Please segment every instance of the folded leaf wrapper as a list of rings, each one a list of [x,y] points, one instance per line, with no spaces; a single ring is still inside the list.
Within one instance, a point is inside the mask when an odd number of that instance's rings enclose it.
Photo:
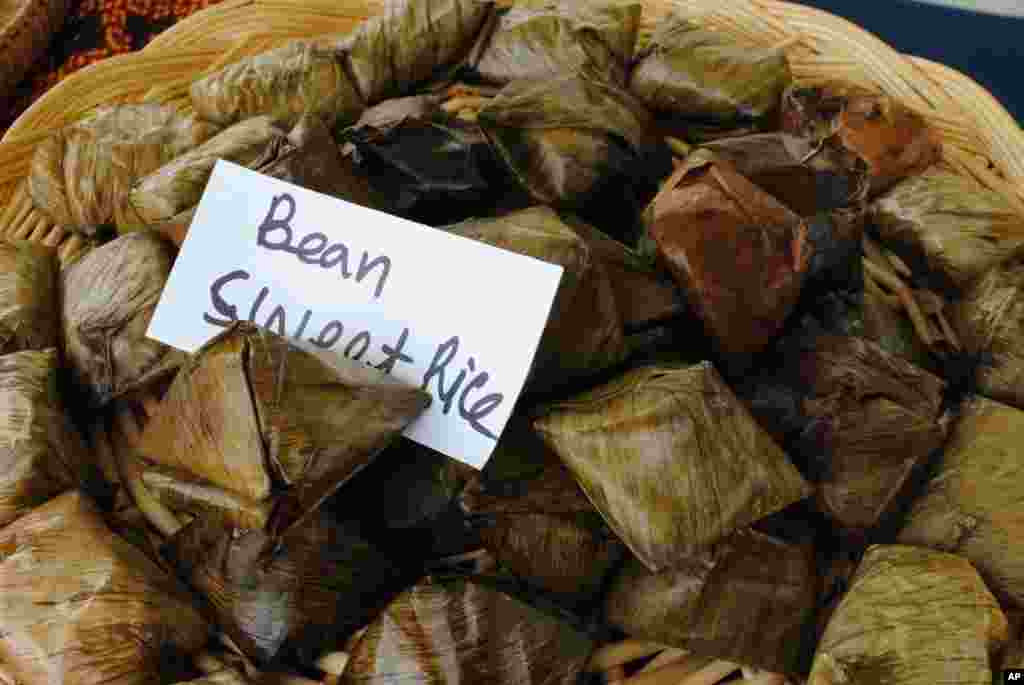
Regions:
[[[671,568],[692,552],[812,494],[810,488],[779,447],[763,431],[708,362],[689,367],[650,367],[637,369],[612,382],[564,402],[554,404],[533,424],[545,441],[558,454],[615,533],[652,573]]]
[[[59,336],[59,312],[58,279],[59,264],[55,249],[25,241],[7,241],[0,248],[0,355],[22,350],[39,350],[58,346]]]
[[[1014,257],[992,268],[970,286],[953,308],[953,323],[967,351],[986,358],[977,371],[978,389],[982,394],[1005,403],[1024,409],[1024,259]]]
[[[434,75],[441,69],[461,59],[469,51],[492,12],[492,3],[484,0],[386,0],[380,13],[363,23],[351,34],[338,42],[338,47],[347,54],[349,68],[359,92],[369,106],[386,99],[410,94],[414,86]]]
[[[630,239],[632,230],[628,223],[654,192],[658,183],[671,172],[671,156],[661,141],[653,136],[651,117],[641,103],[623,89],[598,78],[564,77],[515,81],[507,86],[481,109],[478,118],[480,125],[507,165],[537,202],[580,211],[585,219],[605,221],[610,214],[627,228],[617,227],[621,238]]]
[[[818,646],[808,685],[928,685],[943,681],[963,685],[991,685],[993,657],[1007,637],[1007,619],[971,564],[957,556],[919,548],[896,545],[870,547],[858,568],[849,591],[835,611]]]
[[[600,371],[623,360],[626,354],[622,323],[607,274],[582,237],[548,207],[534,207],[493,219],[469,220],[448,228],[452,233],[561,266],[564,270],[552,309],[536,355],[528,385],[528,390],[541,392]]]
[[[182,116],[175,108],[150,104],[136,104],[99,108],[90,115],[42,141],[36,146],[29,174],[28,188],[35,204],[57,224],[87,235],[94,235],[101,226],[112,223],[124,224],[128,194],[134,183],[173,159],[200,145],[219,131],[219,127],[192,116]]]
[[[328,38],[315,41],[296,40],[274,49],[229,64],[217,71],[193,82],[190,88],[191,103],[196,112],[204,119],[226,125],[257,116],[269,116],[282,126],[291,127],[306,113],[322,118],[328,126],[352,123],[364,109],[364,103],[345,70],[345,55]]]
[[[823,335],[817,337],[782,341],[776,354],[765,362],[764,371],[749,380],[736,392],[746,401],[754,416],[780,443],[816,484],[821,507],[844,527],[868,529],[876,525],[914,468],[944,443],[950,421],[942,409],[944,381],[886,352],[863,338]]]
[[[256,502],[277,495],[272,534],[280,534],[310,513],[390,443],[428,405],[429,395],[338,357],[336,366],[291,345],[288,340],[248,324],[236,324],[204,346],[177,376],[142,435],[140,450],[147,459],[185,472]]]
[[[815,607],[816,580],[811,558],[807,549],[784,543],[755,531],[748,530],[737,533],[694,555],[679,560],[674,569],[652,574],[637,561],[628,563],[613,583],[605,600],[605,619],[635,639],[686,649],[696,655],[731,661],[782,673],[793,672],[805,623],[811,618]]]
[[[342,685],[381,685],[398,682],[449,683],[472,683],[476,685],[504,685],[512,682],[523,685],[575,685],[594,646],[589,639],[568,626],[504,594],[472,582],[436,584],[427,581],[419,584],[397,597],[367,630],[354,649],[340,681]]]
[[[171,512],[192,518],[215,517],[239,528],[263,530],[268,525],[272,511],[272,501],[257,502],[223,489],[187,478],[187,474],[178,473],[172,470],[151,465],[143,465],[139,477],[147,491]]]
[[[247,656],[259,663],[271,662],[286,643],[323,648],[340,641],[372,619],[382,593],[395,592],[399,573],[389,560],[365,542],[319,512],[303,521],[282,538],[274,539],[262,531],[240,529],[215,516],[202,517],[180,531],[168,544],[167,554],[190,585],[204,596],[212,607],[219,625]]]
[[[183,353],[148,337],[146,332],[169,276],[175,256],[173,246],[155,234],[139,233],[124,236],[91,251],[62,272],[60,284],[63,303],[61,321],[65,353],[77,388],[90,407],[98,408],[123,395],[144,390],[175,372],[186,359]]]
[[[481,38],[485,41],[477,63],[471,65],[481,78],[490,83],[505,84],[518,79],[540,79],[555,78],[569,74],[581,74],[608,79],[621,85],[625,84],[628,67],[632,61],[642,10],[640,3],[616,0],[609,1],[565,0],[533,0],[518,3],[502,15],[492,33]]]
[[[113,685],[146,685],[160,681],[162,666],[198,649],[206,643],[211,631],[185,588],[129,543],[111,532],[88,497],[71,491],[47,503],[0,531],[0,659],[6,672],[25,685],[85,685],[104,682]]]
[[[85,476],[88,457],[84,443],[67,418],[57,391],[58,360],[56,350],[50,348],[43,351],[21,351],[0,356],[0,476],[0,526],[5,525],[66,490],[81,484]]]
[[[526,421],[514,419],[506,428],[482,474],[468,485],[459,499],[478,526],[484,544],[497,561],[531,586],[557,594],[564,601],[575,603],[592,601],[601,590],[611,567],[623,557],[625,548],[605,527],[602,519],[567,469],[530,428]]]
[[[1024,527],[1024,471],[1021,455],[1024,450],[1024,411],[979,396],[965,403],[935,472],[924,493],[914,503],[898,539],[901,543],[928,547],[962,556],[971,561],[984,578],[989,588],[1002,600],[1017,606],[1024,606],[1024,549],[1019,540]]]
[[[782,93],[792,80],[785,54],[780,50],[741,44],[726,36],[697,26],[677,17],[670,17],[660,23],[632,73],[630,89],[652,110],[678,117],[728,124],[761,119],[777,110]]]
[[[1024,248],[1024,220],[1013,205],[1002,196],[962,176],[939,170],[930,170],[922,174],[902,182],[871,205],[870,218],[882,241],[908,263],[916,276],[931,287],[955,293],[963,289],[990,268]]]
[[[730,366],[740,369],[749,364],[751,356],[766,346],[781,331],[784,321],[797,303],[812,254],[806,222],[738,173],[729,164],[693,156],[668,179],[648,209],[649,235],[656,245],[660,258],[668,267]]]

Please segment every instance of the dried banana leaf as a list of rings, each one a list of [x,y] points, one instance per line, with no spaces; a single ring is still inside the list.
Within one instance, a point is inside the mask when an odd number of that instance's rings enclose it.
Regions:
[[[504,84],[521,79],[544,79],[579,73],[609,80],[624,86],[633,56],[642,10],[641,3],[617,0],[596,2],[584,0],[536,0],[518,3],[502,15],[490,36],[483,36],[479,59],[470,65],[479,77],[490,83]]]
[[[55,251],[48,247],[24,241],[7,240],[0,248],[0,354],[32,349],[37,350],[58,346],[59,332],[58,260]]]
[[[575,380],[600,371],[622,361],[626,353],[621,320],[607,274],[584,240],[552,210],[546,207],[535,207],[492,219],[470,220],[448,228],[453,233],[562,266],[564,270],[554,304],[533,363],[528,389],[539,392],[549,391]]]
[[[819,149],[820,145],[812,139],[799,137],[783,133],[768,133],[724,139],[705,144],[702,148],[718,159],[729,162],[738,172],[801,216],[809,217],[819,213],[852,206],[858,202],[866,188],[863,175],[845,167],[828,148]]]
[[[748,530],[736,533],[697,554],[680,559],[673,569],[653,574],[636,560],[628,563],[613,583],[605,600],[605,614],[609,622],[636,639],[683,648],[696,655],[722,659],[779,672],[794,672],[805,624],[813,618],[816,595],[815,571],[807,549],[787,544],[755,531]]]
[[[871,547],[860,564],[850,590],[835,611],[818,646],[808,685],[879,685],[930,685],[941,681],[963,685],[989,685],[992,681],[992,657],[1007,638],[1007,620],[973,567],[960,557],[915,547],[894,545]]]
[[[929,547],[965,557],[978,569],[990,589],[1001,599],[1018,606],[1024,606],[1024,549],[1018,536],[1024,528],[1024,471],[1020,454],[1024,446],[1024,411],[979,396],[962,404],[960,416],[924,493],[914,503],[898,539],[901,543]]]
[[[196,208],[216,163],[220,158],[255,170],[276,159],[287,142],[286,132],[270,116],[257,116],[243,121],[224,130],[198,147],[175,158],[141,179],[131,188],[127,203],[130,210],[123,219],[118,221],[118,231],[123,232],[149,227],[157,228],[164,224],[177,224],[176,218]]]
[[[183,663],[182,655],[201,649],[211,632],[186,589],[125,540],[113,534],[103,521],[95,505],[80,492],[69,492],[38,508],[0,531],[0,587],[3,609],[0,613],[0,649],[4,670],[25,685],[108,683],[112,685],[147,685],[158,681],[169,664]]]
[[[907,262],[918,280],[930,287],[954,293],[963,289],[989,269],[1024,247],[1024,219],[1004,197],[956,174],[939,170],[932,170],[902,182],[870,205],[870,218],[882,241]]]
[[[484,545],[501,564],[532,587],[555,593],[563,600],[575,604],[592,600],[601,590],[609,571],[624,556],[625,548],[605,527],[601,518],[568,470],[530,428],[526,421],[515,418],[507,426],[483,472],[466,487],[459,500],[477,526]]]
[[[35,205],[59,225],[92,236],[103,224],[123,224],[129,190],[135,182],[177,157],[200,145],[219,131],[219,127],[194,116],[183,116],[175,108],[151,104],[133,104],[99,108],[91,114],[45,139],[36,146],[29,174],[28,186]]]
[[[729,365],[739,370],[749,365],[750,357],[770,343],[781,330],[785,320],[797,303],[814,248],[809,244],[807,223],[736,172],[729,164],[718,161],[706,162],[697,154],[668,179],[648,210],[648,231],[662,261],[667,265]]]
[[[660,23],[632,73],[630,89],[652,110],[678,117],[728,124],[762,119],[778,110],[781,95],[792,79],[788,63],[782,50],[741,44],[723,34],[696,26],[679,17],[670,17]]]
[[[842,110],[848,98],[870,96],[870,91],[844,84],[831,83],[817,86],[798,85],[794,84],[787,87],[782,95],[779,119],[780,128],[782,132],[815,141],[821,141],[830,137],[834,132],[836,119]]]
[[[437,105],[437,98],[428,95],[386,101],[368,111],[357,124],[344,132],[343,136],[351,146],[351,156],[357,168],[368,177],[388,212],[411,220],[430,225],[443,225],[476,216],[493,215],[499,205],[524,207],[531,203],[525,193],[509,192],[516,187],[514,181],[477,125],[445,114]]]
[[[291,127],[305,114],[315,115],[332,127],[353,122],[364,108],[364,103],[345,70],[345,54],[327,38],[314,41],[296,40],[274,49],[232,63],[194,82],[189,89],[194,110],[204,119],[226,125],[257,116],[268,116],[284,127]]]
[[[147,465],[142,467],[141,480],[146,489],[171,512],[195,518],[216,517],[242,529],[264,529],[269,522],[271,511],[270,501],[256,502],[215,486],[190,479],[184,474],[165,468]]]
[[[146,332],[170,272],[175,255],[173,247],[159,236],[147,232],[123,236],[90,252],[63,271],[60,278],[62,305],[61,322],[65,353],[73,380],[88,406],[98,408],[121,396],[144,390],[174,373],[186,359],[184,354],[147,336]]]
[[[382,685],[395,682],[470,683],[477,685],[575,685],[592,650],[592,641],[573,629],[507,595],[470,582],[435,584],[428,581],[419,584],[397,597],[368,629],[355,647],[340,681],[342,685]]]
[[[564,402],[552,404],[533,424],[545,441],[563,460],[613,531],[652,573],[670,568],[695,549],[714,542],[811,494],[811,489],[773,440],[763,431],[708,362],[689,367],[649,367],[637,369],[612,382]]]
[[[950,421],[943,408],[944,381],[888,353],[875,344],[861,338],[827,335],[800,339],[797,335],[783,341],[759,375],[748,380],[736,393],[747,402],[753,414],[817,486],[820,507],[836,521],[845,527],[869,529],[877,524],[915,466],[944,444]]]
[[[967,350],[972,354],[985,357],[985,362],[978,368],[977,385],[981,393],[994,399],[1024,409],[1024,260],[1013,258],[993,267],[970,286],[959,301],[953,305],[953,325]]]
[[[42,351],[21,351],[0,356],[0,437],[0,526],[5,525],[66,490],[81,485],[90,474],[88,456],[83,441],[66,416],[57,388],[58,362],[56,349],[50,348]]]
[[[347,53],[350,72],[363,99],[370,106],[386,99],[410,94],[414,86],[436,74],[439,70],[461,59],[469,51],[492,12],[492,3],[488,0],[387,0],[383,5],[383,11],[363,23],[350,35],[338,43],[339,48]]]
[[[641,103],[623,89],[600,80],[576,77],[562,77],[551,79],[515,81],[504,88],[479,111],[478,121],[500,156],[537,202],[575,210],[587,221],[606,228],[615,237],[631,241],[635,236],[636,215],[655,191],[659,182],[671,172],[671,155],[661,139],[653,135],[651,118]]]
[[[236,324],[204,346],[177,376],[142,435],[140,450],[150,460],[185,472],[256,502],[269,498],[274,482],[277,499],[270,532],[279,535],[313,510],[370,461],[428,405],[429,395],[339,358],[335,367],[291,345],[289,341],[250,324]]]
[[[278,539],[261,531],[239,529],[217,515],[200,518],[174,536],[167,545],[167,555],[194,589],[203,595],[211,606],[219,626],[248,658],[264,665],[274,659],[286,644],[328,648],[371,620],[387,594],[400,588],[400,573],[390,560],[338,523],[317,512]]]

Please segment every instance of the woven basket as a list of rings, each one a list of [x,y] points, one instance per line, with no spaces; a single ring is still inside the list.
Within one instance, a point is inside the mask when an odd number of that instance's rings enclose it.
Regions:
[[[45,52],[53,34],[63,26],[70,0],[0,0],[0,98],[6,95],[18,83],[28,70]]]

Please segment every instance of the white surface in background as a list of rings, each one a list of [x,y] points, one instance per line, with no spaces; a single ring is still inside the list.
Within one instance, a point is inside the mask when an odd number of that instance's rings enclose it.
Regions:
[[[390,376],[431,393],[433,403],[404,433],[408,438],[479,468],[487,461],[525,383],[562,274],[561,267],[324,195],[221,161],[217,163],[146,334],[151,337],[191,353],[215,336],[235,317],[283,332],[289,338],[310,344],[319,337],[325,352],[347,356],[369,367],[380,367],[400,347],[407,358],[394,364]],[[361,259],[368,265],[383,257],[391,262],[385,279],[381,269],[366,269],[362,281],[356,279]],[[347,248],[348,279],[338,257]],[[269,228],[271,218],[285,222],[289,228]],[[317,263],[330,252],[333,266]]]
[[[920,3],[939,5],[979,12],[1024,17],[1024,0],[913,0]]]

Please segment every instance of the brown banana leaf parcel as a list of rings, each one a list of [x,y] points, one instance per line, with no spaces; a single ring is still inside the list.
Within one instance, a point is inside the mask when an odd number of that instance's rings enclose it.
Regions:
[[[412,94],[414,87],[465,57],[493,12],[492,2],[488,0],[386,0],[379,14],[361,24],[354,32],[337,43],[337,47],[347,55],[347,67],[364,102],[369,106],[387,99]]]
[[[37,350],[59,347],[59,298],[58,280],[59,264],[55,249],[25,241],[6,239],[6,243],[0,246],[0,354],[32,349]]]
[[[1024,258],[1011,258],[992,268],[971,285],[953,308],[953,324],[965,347],[969,352],[983,359],[977,371],[977,386],[981,393],[996,400],[1024,409]]]
[[[89,407],[99,408],[124,395],[146,390],[175,372],[186,359],[184,354],[147,336],[146,332],[171,270],[175,255],[174,247],[157,234],[138,233],[124,236],[91,251],[62,272],[60,286],[62,303],[61,322],[64,350],[76,389]]]
[[[941,146],[922,117],[906,109],[889,97],[844,85],[828,85],[820,87],[792,87],[782,96],[781,131],[810,139],[821,144],[821,150],[851,172],[867,177],[865,192],[872,197],[885,191],[901,180],[921,173],[941,159]]]
[[[687,298],[728,365],[740,371],[750,363],[751,357],[769,344],[781,331],[784,321],[797,304],[813,252],[806,222],[738,173],[724,161],[706,161],[698,155],[691,158],[667,180],[647,211],[648,234],[657,247],[658,255],[687,294]]]
[[[650,45],[640,56],[631,76],[630,90],[652,110],[679,119],[690,119],[719,124],[734,125],[752,121],[759,122],[777,111],[782,93],[791,81],[789,65],[782,50],[741,44],[726,35],[699,27],[673,15],[660,23],[651,39]]]
[[[919,498],[915,500],[898,538],[901,543],[928,547],[962,556],[971,561],[996,596],[1010,605],[1024,607],[1024,548],[1019,539],[1024,526],[1024,473],[1021,456],[1024,451],[1024,411],[981,397],[965,401],[934,475]]]
[[[185,588],[129,543],[106,527],[96,506],[80,492],[69,492],[38,508],[0,530],[0,594],[4,608],[0,613],[0,662],[17,683],[28,685],[86,685],[103,682],[113,685],[149,685],[173,674],[162,669],[205,645],[211,631]]]
[[[610,570],[624,556],[625,548],[606,528],[602,519],[567,469],[522,419],[514,418],[507,426],[484,470],[462,493],[460,501],[478,528],[484,545],[501,564],[532,587],[554,593],[561,599],[576,604],[593,600],[600,591]]]
[[[399,589],[400,573],[390,560],[340,524],[318,511],[278,539],[262,531],[237,528],[227,520],[213,515],[199,518],[170,539],[165,551],[187,582],[209,602],[219,626],[246,655],[261,665],[272,661],[286,644],[327,648],[344,640],[348,634],[369,622],[390,594]]]
[[[448,228],[452,233],[561,266],[564,270],[552,309],[536,355],[527,388],[531,391],[544,392],[596,373],[622,361],[626,355],[623,327],[608,276],[584,239],[548,207],[534,207],[492,219],[470,220]]]
[[[629,242],[635,240],[637,214],[657,189],[658,184],[671,173],[671,154],[661,139],[654,134],[652,118],[642,104],[624,89],[600,79],[573,76],[515,81],[506,86],[479,111],[479,124],[507,166],[536,202],[575,211],[583,218],[617,238]]]
[[[84,444],[66,416],[57,389],[58,361],[56,349],[50,348],[42,351],[21,351],[0,356],[0,477],[0,526],[6,525],[64,491],[82,484],[88,474],[88,455]]]
[[[527,0],[516,4],[500,16],[492,33],[481,36],[482,43],[476,48],[480,56],[469,66],[486,82],[504,85],[514,80],[555,78],[570,74],[579,74],[608,79],[624,87],[633,57],[642,11],[641,3],[616,0]]]
[[[316,356],[292,346],[289,341],[250,324],[235,324],[202,348],[178,374],[143,433],[139,450],[149,460],[181,471],[256,502],[275,496],[275,512],[268,532],[278,536],[309,514],[382,450],[428,405],[430,395],[341,359],[332,367]]]
[[[1000,194],[982,187],[971,179],[945,171],[934,169],[904,181],[871,204],[869,217],[882,242],[906,261],[918,280],[935,289],[957,294],[992,267],[1024,248],[1024,220],[1013,205]]]
[[[944,381],[890,354],[868,340],[853,337],[822,335],[785,338],[759,375],[748,380],[736,393],[744,399],[757,419],[802,468],[804,475],[817,484],[819,506],[841,525],[851,528],[870,529],[878,523],[914,468],[945,443],[950,419],[943,408]]]
[[[264,530],[271,519],[273,501],[254,501],[232,492],[203,482],[198,482],[187,474],[154,465],[142,463],[139,467],[130,467],[129,473],[135,475],[134,468],[138,469],[137,477],[148,494],[179,519],[217,518],[241,529]]]
[[[124,224],[129,191],[134,183],[163,165],[203,143],[219,131],[219,127],[194,116],[183,116],[173,107],[150,104],[132,104],[99,108],[84,118],[42,141],[36,146],[29,174],[28,187],[35,204],[57,224],[91,237],[106,224]]]
[[[928,685],[941,682],[963,685],[991,685],[996,655],[1007,637],[1007,621],[997,602],[969,562],[961,557],[916,547],[885,545],[871,547],[860,563],[850,589],[833,614],[817,649],[808,685]]]
[[[605,619],[634,638],[689,650],[693,654],[736,662],[774,672],[787,673],[795,672],[804,626],[813,618],[818,583],[808,549],[788,544],[752,530],[738,532],[704,550],[680,560],[673,569],[653,574],[637,561],[628,563],[613,583],[605,600]]]
[[[350,123],[357,118],[365,106],[356,88],[346,72],[344,54],[327,38],[313,41],[296,40],[274,49],[229,64],[217,71],[193,82],[189,88],[193,108],[203,119],[227,126],[255,116],[269,116],[281,126],[292,127],[305,114],[315,115],[331,127]]]
[[[384,685],[398,682],[433,683],[471,683],[475,685],[575,685],[593,648],[591,640],[577,631],[509,596],[476,583],[461,581],[439,584],[428,579],[398,596],[368,629],[356,645],[340,681],[341,685]]]
[[[812,494],[809,485],[731,391],[709,362],[687,367],[649,367],[637,369],[612,382],[564,402],[552,404],[534,423],[535,429],[564,462],[613,531],[651,572],[669,569],[692,552]]]

